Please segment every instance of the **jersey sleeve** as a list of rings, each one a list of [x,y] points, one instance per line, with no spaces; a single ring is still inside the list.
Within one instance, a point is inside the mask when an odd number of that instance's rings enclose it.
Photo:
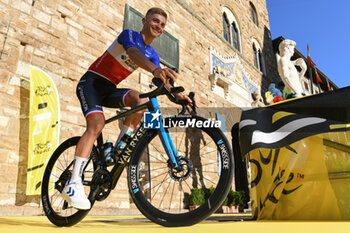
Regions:
[[[126,50],[131,47],[137,47],[135,35],[134,37],[134,31],[127,29],[126,29],[119,35],[117,39],[118,41],[123,47]]]
[[[152,57],[151,62],[152,62],[157,66],[160,68],[161,68],[160,63],[159,55],[158,54],[154,52],[154,56]]]

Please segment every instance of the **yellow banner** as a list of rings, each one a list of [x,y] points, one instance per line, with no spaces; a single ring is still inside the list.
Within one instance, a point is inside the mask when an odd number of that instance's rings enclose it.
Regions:
[[[59,137],[59,122],[60,116],[59,99],[57,89],[54,83],[47,73],[36,67],[30,66],[30,90],[29,125],[28,163],[27,172],[27,180],[26,195],[39,195],[41,191],[41,183],[43,174],[47,163],[50,157],[58,145]]]
[[[280,149],[263,149],[259,148],[254,150],[250,153],[251,175],[251,185],[252,209],[254,217],[258,219],[306,220],[350,220],[350,149],[349,144],[350,136],[350,132],[338,132],[318,135],[301,140]]]

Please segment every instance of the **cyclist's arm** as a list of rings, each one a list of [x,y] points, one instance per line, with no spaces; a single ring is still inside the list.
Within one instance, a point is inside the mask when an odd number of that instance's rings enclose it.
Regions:
[[[148,59],[147,58],[138,48],[134,47],[129,47],[126,51],[130,59],[138,66],[152,73],[154,77],[157,77],[161,79],[166,85],[167,81],[167,76],[171,78],[175,82],[177,78],[177,73],[172,70],[168,68],[166,68],[162,69]]]

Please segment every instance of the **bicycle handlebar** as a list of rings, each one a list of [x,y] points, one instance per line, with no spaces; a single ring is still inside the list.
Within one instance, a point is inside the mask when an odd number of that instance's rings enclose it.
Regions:
[[[160,79],[157,81],[159,79],[155,78],[151,81],[158,87],[156,89],[150,92],[141,94],[138,96],[141,98],[150,98],[155,97],[161,95],[167,95],[167,96],[170,100],[171,101],[177,104],[182,104],[177,101],[175,95],[174,97],[174,93],[179,93],[184,91],[184,89],[182,86],[174,87],[173,87],[169,90]]]
[[[176,87],[172,87],[170,90],[167,88],[162,80],[158,78],[153,78],[152,81],[157,87],[156,89],[150,92],[141,94],[138,96],[141,98],[150,98],[165,94],[171,102],[181,105],[182,107],[180,114],[184,114],[186,111],[186,107],[188,103],[186,100],[177,100],[175,96],[174,97],[174,93],[179,93],[184,91],[184,88],[181,86]],[[196,111],[194,95],[194,92],[190,92],[189,97],[192,101],[193,104],[192,109],[195,114],[197,113]]]

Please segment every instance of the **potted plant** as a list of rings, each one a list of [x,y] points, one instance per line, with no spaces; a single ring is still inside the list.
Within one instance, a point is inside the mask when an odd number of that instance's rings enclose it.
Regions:
[[[245,195],[244,191],[234,191],[231,189],[228,194],[228,195],[222,204],[222,206],[218,209],[217,213],[235,213],[242,212],[244,211],[245,199]]]
[[[201,205],[205,203],[205,190],[203,189],[202,189],[195,188],[191,189],[191,194],[189,196],[189,205],[190,211],[191,211],[197,208]]]
[[[243,191],[235,191],[233,197],[234,201],[233,201],[235,206],[239,206],[238,207],[239,212],[244,212],[244,206],[246,202],[245,192]]]
[[[245,203],[245,195],[244,191],[234,191],[231,189],[228,194],[221,206],[220,206],[216,212],[217,213],[232,213],[243,212]],[[206,200],[214,193],[215,189],[216,188],[210,187],[212,188],[195,188],[191,189],[191,193],[189,196],[189,205],[190,211],[191,211],[197,208],[201,205],[205,203],[205,199]]]
[[[228,197],[228,203],[227,203],[229,210],[227,210],[231,213],[238,213],[238,206],[236,204],[236,196],[237,196],[236,192],[231,189],[228,194],[227,199]]]
[[[229,202],[229,196],[227,196],[221,205],[216,212],[217,213],[230,213]],[[230,192],[232,191],[231,189]]]

